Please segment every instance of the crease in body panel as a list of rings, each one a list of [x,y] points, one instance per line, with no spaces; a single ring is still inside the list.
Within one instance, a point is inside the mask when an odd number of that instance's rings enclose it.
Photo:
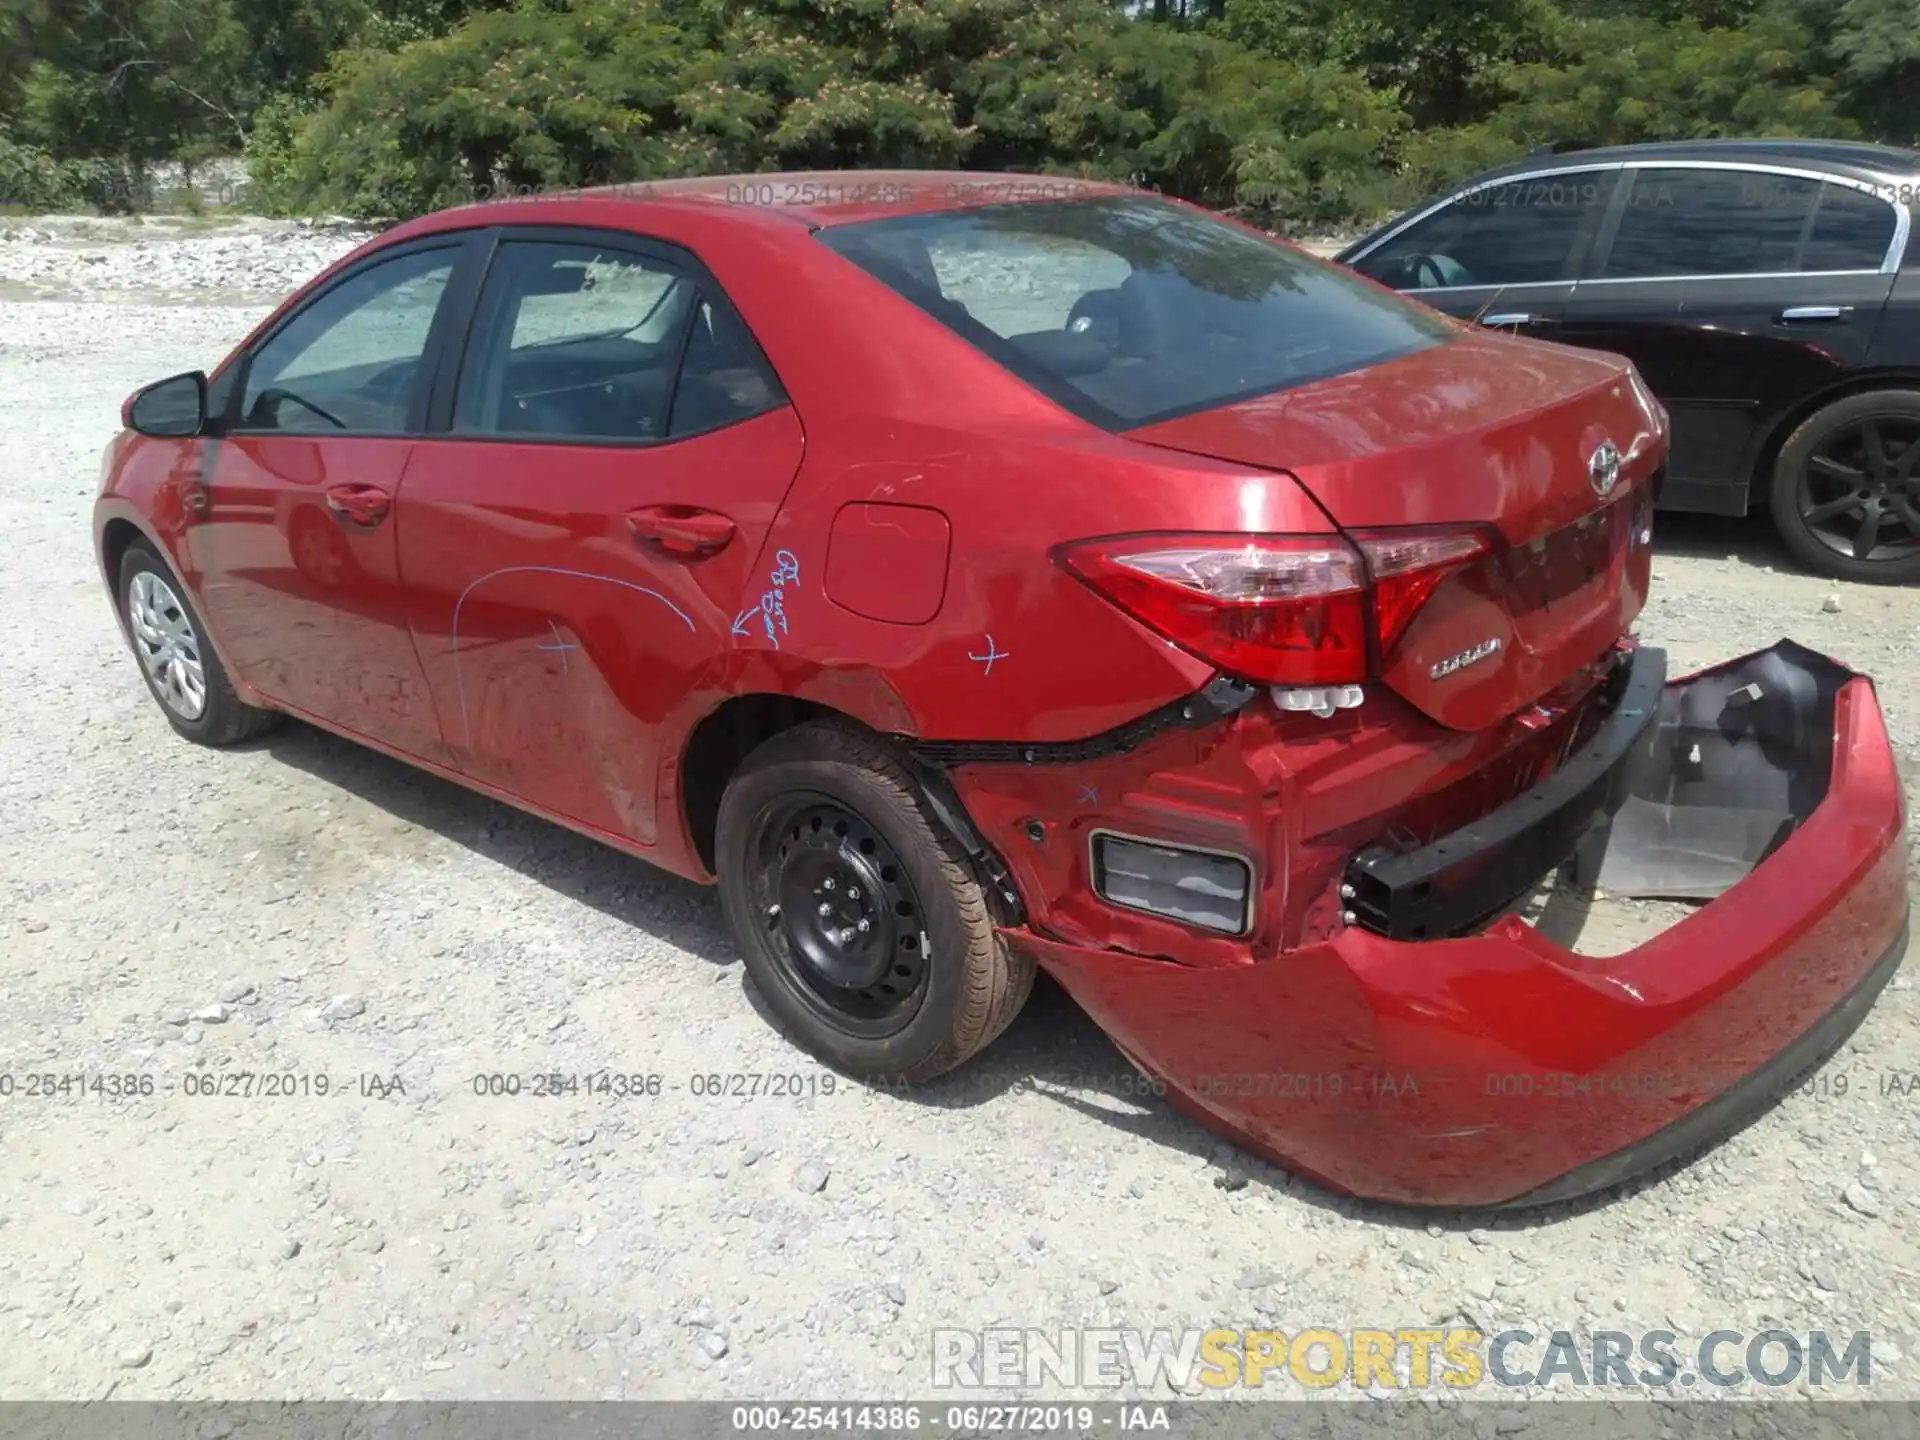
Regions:
[[[547,574],[611,584],[649,597],[658,601],[685,623],[690,632],[698,633],[694,621],[671,600],[659,592],[629,581],[582,571],[546,566],[511,566],[489,572],[470,583],[461,594],[454,607],[451,626],[453,660],[462,724],[462,745],[471,749],[471,721],[461,662],[461,639],[460,626],[463,607],[474,591],[489,581],[511,574]]]

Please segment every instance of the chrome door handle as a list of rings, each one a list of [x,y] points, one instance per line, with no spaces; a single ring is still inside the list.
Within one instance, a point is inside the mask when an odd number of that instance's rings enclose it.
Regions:
[[[1816,305],[1787,308],[1778,314],[1778,321],[1785,324],[1839,321],[1852,311],[1852,306]]]
[[[1481,317],[1479,323],[1484,326],[1496,328],[1528,325],[1542,323],[1540,317],[1527,312],[1504,312]]]

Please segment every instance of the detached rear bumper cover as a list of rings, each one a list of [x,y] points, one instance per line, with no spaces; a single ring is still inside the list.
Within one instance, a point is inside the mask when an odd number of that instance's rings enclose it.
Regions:
[[[1908,903],[1902,790],[1871,682],[1799,647],[1787,643],[1664,688],[1657,722],[1623,763],[1619,784],[1643,801],[1682,816],[1736,801],[1749,832],[1755,810],[1778,813],[1764,858],[1723,895],[1637,949],[1607,959],[1576,956],[1518,918],[1502,918],[1480,934],[1402,941],[1358,927],[1259,963],[1210,968],[1061,943],[1017,927],[1007,939],[1036,956],[1140,1066],[1165,1080],[1176,1105],[1290,1169],[1352,1194],[1411,1204],[1462,1206],[1547,1203],[1615,1183],[1730,1130],[1851,1033],[1904,953]],[[1498,834],[1498,814],[1470,828]],[[1540,872],[1563,857],[1540,855]]]

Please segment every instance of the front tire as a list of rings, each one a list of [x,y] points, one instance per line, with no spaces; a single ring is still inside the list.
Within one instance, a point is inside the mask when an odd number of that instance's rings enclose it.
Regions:
[[[283,718],[275,712],[249,706],[240,700],[187,597],[187,591],[155,549],[144,540],[130,544],[121,560],[118,591],[122,611],[145,682],[174,730],[190,741],[213,747],[229,746],[262,733]]]
[[[1776,462],[1769,501],[1773,522],[1787,548],[1807,567],[1826,576],[1863,583],[1898,584],[1920,579],[1920,391],[1880,390],[1846,397],[1815,412],[1786,439]]]
[[[788,1033],[817,1057],[857,1077],[909,1083],[929,1080],[962,1064],[1001,1034],[1023,1006],[1035,979],[1032,961],[1009,950],[996,934],[983,889],[963,856],[926,814],[906,767],[877,738],[848,724],[816,721],[773,737],[750,756],[727,787],[717,816],[716,863],[723,904],[755,984]]]

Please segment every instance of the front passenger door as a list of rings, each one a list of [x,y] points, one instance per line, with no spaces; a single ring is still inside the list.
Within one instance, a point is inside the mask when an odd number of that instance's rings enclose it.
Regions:
[[[1349,257],[1351,268],[1457,317],[1533,338],[1555,339],[1563,305],[1607,207],[1616,172],[1607,168],[1588,168],[1524,176],[1474,187]]]
[[[712,279],[687,252],[621,234],[559,229],[504,237],[494,254],[467,344],[447,432],[422,443],[399,500],[401,552],[414,627],[457,765],[475,779],[577,824],[641,845],[654,844],[662,729],[667,717],[714,662],[749,635],[762,649],[779,642],[744,613],[770,586],[761,548],[802,457],[802,429],[759,348]],[[780,588],[790,592],[812,585],[812,569],[795,562]]]

